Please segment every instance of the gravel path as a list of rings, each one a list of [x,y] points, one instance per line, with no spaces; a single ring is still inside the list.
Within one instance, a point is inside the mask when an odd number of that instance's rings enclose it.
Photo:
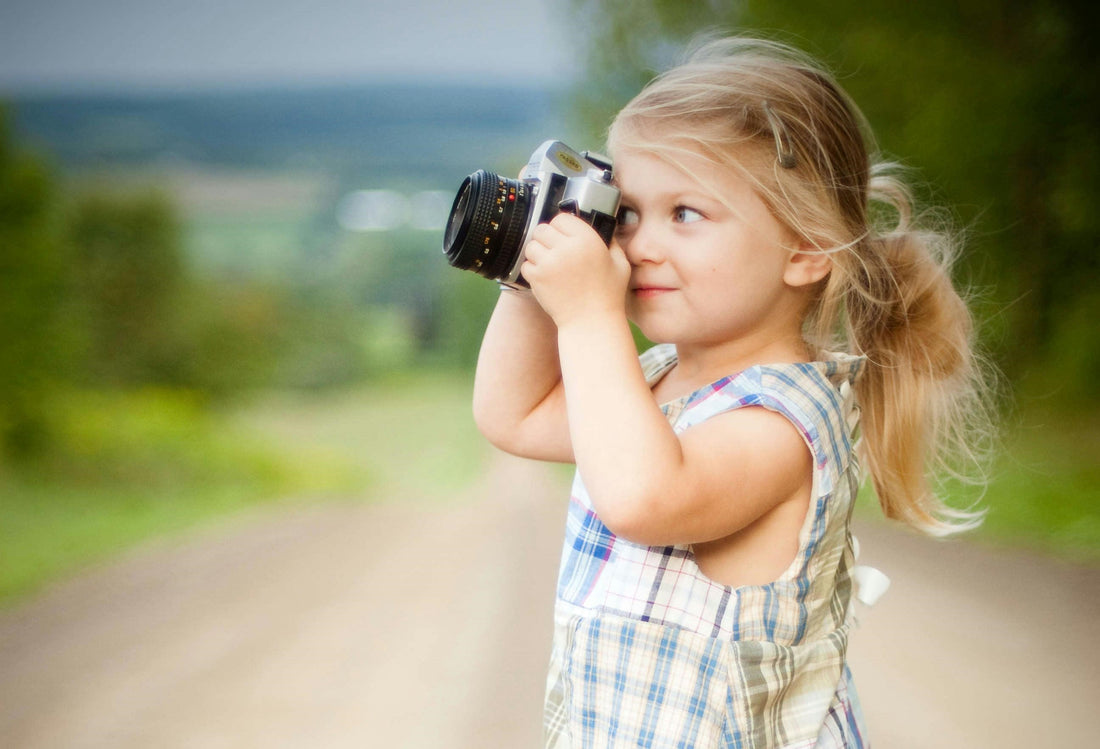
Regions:
[[[7,749],[330,747],[485,748],[538,746],[543,674],[549,646],[554,577],[564,513],[562,476],[544,466],[499,455],[492,472],[467,498],[442,506],[413,501],[377,505],[333,504],[243,516],[215,529],[148,546],[57,586],[0,616],[0,747]],[[1093,641],[1100,615],[1100,571],[960,544],[937,544],[877,525],[858,528],[865,562],[880,567],[893,578],[893,588],[875,608],[862,612],[850,657],[877,747],[1030,747],[1094,746],[1100,733],[1100,650]]]

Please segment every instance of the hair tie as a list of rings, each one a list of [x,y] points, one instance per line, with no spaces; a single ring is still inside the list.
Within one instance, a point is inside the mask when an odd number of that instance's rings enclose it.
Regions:
[[[786,129],[781,119],[772,109],[768,101],[763,100],[763,110],[771,128],[776,143],[777,161],[782,168],[793,169],[797,163]]]

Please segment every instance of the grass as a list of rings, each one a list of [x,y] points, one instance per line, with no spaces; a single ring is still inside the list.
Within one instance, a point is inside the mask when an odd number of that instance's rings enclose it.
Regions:
[[[489,449],[474,425],[470,411],[471,375],[421,373],[395,376],[366,388],[323,394],[286,394],[268,397],[237,412],[237,423],[264,434],[285,450],[305,443],[354,465],[368,469],[375,483],[373,493],[391,493],[433,501],[443,501],[481,475]]]
[[[984,500],[989,510],[980,537],[996,544],[1027,547],[1074,561],[1100,563],[1100,424],[1093,412],[1075,413],[1031,410],[1022,415],[1009,434],[992,483]]]
[[[228,410],[209,410],[194,393],[152,390],[133,393],[71,393],[52,404],[54,430],[60,443],[55,455],[26,471],[0,473],[0,605],[8,605],[83,567],[109,558],[148,539],[177,535],[254,507],[312,501],[372,501],[383,495],[442,502],[480,475],[488,452],[469,415],[470,377],[420,373],[345,392],[302,394],[269,394]]]
[[[54,449],[37,463],[0,474],[0,602],[10,602],[84,566],[106,558],[148,538],[174,534],[257,505],[349,490],[366,484],[368,475],[328,454],[308,448],[291,453],[278,450],[261,434],[244,430],[208,408],[192,393],[164,390],[123,393],[69,392],[54,399],[50,404]]]
[[[986,510],[985,520],[979,530],[964,537],[998,547],[1025,548],[1076,563],[1100,564],[1100,424],[1092,410],[1076,413],[1030,406],[1006,426],[1002,448],[994,465],[990,483],[976,505]],[[857,510],[863,518],[875,520],[881,516],[872,493],[864,487]],[[967,490],[948,497],[949,504],[965,508],[974,501],[974,490]]]
[[[0,603],[5,603],[38,590],[48,582],[99,561],[150,538],[179,533],[208,521],[272,499],[269,495],[248,486],[215,484],[151,490],[130,484],[118,485],[83,486],[60,480],[34,481],[8,481],[0,494],[0,513],[5,518],[0,534]]]

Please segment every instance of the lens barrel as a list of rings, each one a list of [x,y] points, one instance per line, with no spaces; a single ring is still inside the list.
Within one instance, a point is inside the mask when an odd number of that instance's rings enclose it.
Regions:
[[[450,264],[459,269],[470,270],[489,279],[501,279],[507,277],[518,259],[529,214],[532,192],[530,183],[505,178],[485,170],[479,170],[465,179],[456,196],[446,230],[443,249]]]

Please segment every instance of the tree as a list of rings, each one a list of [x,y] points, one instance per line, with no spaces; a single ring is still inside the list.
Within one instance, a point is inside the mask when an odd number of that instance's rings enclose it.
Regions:
[[[180,377],[182,297],[188,278],[180,243],[181,229],[170,202],[160,194],[118,195],[100,193],[76,199],[69,222],[68,238],[73,248],[73,286],[87,329],[88,344],[86,366],[90,381],[97,384],[128,385],[150,382],[171,383]]]
[[[63,241],[54,180],[42,160],[15,147],[4,111],[0,109],[0,458],[25,455],[39,449],[48,438],[43,403],[68,366],[76,333],[67,310],[67,269],[69,258]]]

